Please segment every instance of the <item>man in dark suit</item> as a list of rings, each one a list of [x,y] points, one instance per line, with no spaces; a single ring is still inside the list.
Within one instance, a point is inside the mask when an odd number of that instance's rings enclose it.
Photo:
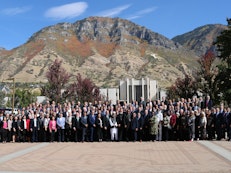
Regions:
[[[2,142],[2,133],[3,119],[3,114],[4,113],[0,112],[0,142]]]
[[[231,109],[229,108],[227,108],[227,118],[226,116],[227,120],[227,129],[228,137],[228,141],[231,141]]]
[[[30,129],[32,133],[32,142],[38,142],[38,137],[39,125],[39,121],[37,117],[37,114],[34,114],[34,119],[32,115],[32,119],[30,121]]]
[[[215,129],[217,136],[217,140],[221,140],[222,136],[223,122],[223,112],[219,109],[221,108],[217,108],[216,111],[215,118],[214,116],[215,120]]]
[[[80,141],[81,131],[81,120],[79,112],[76,112],[75,116],[73,116],[72,120],[72,124],[73,132],[74,140],[75,142],[79,142]]]
[[[110,139],[110,124],[109,120],[110,116],[108,109],[106,112],[106,115],[102,116],[103,122],[103,136],[105,141],[109,141]]]
[[[138,127],[138,121],[136,113],[134,111],[133,116],[131,123],[131,128],[133,136],[133,140],[134,142],[137,141],[137,137]]]
[[[146,107],[146,103],[143,97],[141,97],[140,100],[139,106],[141,106],[142,105],[144,109]]]
[[[125,125],[124,120],[124,115],[123,108],[121,107],[118,115],[117,116],[118,129],[119,141],[122,141],[123,140],[124,128],[124,123]]]
[[[94,140],[94,135],[96,124],[95,123],[96,119],[95,110],[92,109],[90,114],[88,116],[89,120],[89,124],[90,136],[89,135],[90,139],[90,142],[93,142]]]
[[[208,95],[205,100],[204,103],[203,109],[204,108],[208,108],[210,111],[213,106],[213,104],[212,100],[211,100],[209,95]]]
[[[82,134],[82,139],[81,139],[83,143],[86,139],[87,141],[89,140],[85,138],[87,137],[88,124],[88,120],[87,113],[86,111],[83,111],[83,117],[81,117],[81,121],[79,122],[81,122]]]
[[[130,109],[126,109],[128,110],[123,110],[125,111],[124,114],[124,137],[127,142],[130,140],[131,136],[131,118],[132,120],[131,116],[132,118],[132,113]]]
[[[148,141],[150,139],[149,136],[149,127],[150,129],[149,124],[149,118],[151,117],[151,113],[147,110],[149,109],[145,109],[143,117],[143,139],[144,141]]]
[[[142,117],[140,112],[139,111],[137,115],[138,125],[138,138],[141,143],[143,139],[143,128],[144,122],[143,115]]]

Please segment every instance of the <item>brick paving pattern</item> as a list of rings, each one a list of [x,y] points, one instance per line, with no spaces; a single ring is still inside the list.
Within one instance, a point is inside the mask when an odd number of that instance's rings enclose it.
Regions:
[[[223,157],[197,142],[182,142],[170,141],[168,142],[131,142],[127,143],[127,142],[77,143],[25,143],[14,143],[0,144],[0,173],[4,172],[9,173],[29,172],[32,173],[45,172],[49,173],[78,172],[84,173],[95,172],[108,173],[106,172],[115,173],[121,172],[128,173],[147,173],[151,172],[166,173],[231,173],[231,162]],[[231,142],[223,141],[215,142],[211,142],[224,148],[229,152],[231,151]],[[13,157],[12,153],[17,154],[17,157]],[[19,151],[25,151],[20,153]]]

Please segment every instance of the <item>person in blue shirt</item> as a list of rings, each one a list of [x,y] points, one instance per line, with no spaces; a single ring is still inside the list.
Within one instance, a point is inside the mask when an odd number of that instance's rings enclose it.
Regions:
[[[62,113],[60,113],[58,118],[57,119],[57,127],[58,131],[57,129],[58,133],[58,142],[64,142],[65,138],[64,133],[65,135],[65,118],[64,118]]]

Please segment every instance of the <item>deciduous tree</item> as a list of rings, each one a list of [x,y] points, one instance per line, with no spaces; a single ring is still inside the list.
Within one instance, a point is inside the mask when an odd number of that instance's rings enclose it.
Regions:
[[[196,81],[190,76],[186,74],[184,77],[185,78],[177,78],[175,82],[172,86],[168,88],[167,94],[170,99],[185,98],[193,98],[191,97],[197,94],[197,92],[198,86]]]
[[[65,91],[65,88],[68,84],[70,78],[70,74],[62,67],[62,61],[57,59],[56,59],[52,65],[49,68],[46,74],[46,75],[48,82],[43,88],[42,86],[42,94],[45,95],[53,101],[57,102],[61,102],[64,99],[61,92],[63,88]]]
[[[77,99],[82,102],[82,103],[86,101],[90,102],[94,102],[96,100],[98,101],[100,98],[100,92],[98,87],[88,78],[83,78],[79,73],[76,77],[76,82],[72,85],[74,89],[71,90],[77,95]]]
[[[199,59],[200,68],[198,69],[196,79],[199,85],[198,86],[199,91],[203,93],[204,96],[209,95],[213,101],[219,101],[217,95],[217,87],[215,79],[218,73],[218,69],[215,64],[215,59],[216,57],[213,51],[209,50],[204,56]]]

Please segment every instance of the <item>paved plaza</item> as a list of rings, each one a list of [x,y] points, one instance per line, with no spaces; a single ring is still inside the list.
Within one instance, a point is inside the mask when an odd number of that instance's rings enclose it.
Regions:
[[[105,142],[99,143],[97,142],[91,143],[14,143],[0,144],[0,173],[17,173],[21,172],[32,173],[37,173],[41,172],[54,173],[76,172],[87,173],[93,172],[108,173],[106,172],[115,173],[121,172],[130,173],[147,173],[151,172],[162,173],[231,173],[231,142],[223,141],[206,141],[182,142],[170,141],[168,142]]]

